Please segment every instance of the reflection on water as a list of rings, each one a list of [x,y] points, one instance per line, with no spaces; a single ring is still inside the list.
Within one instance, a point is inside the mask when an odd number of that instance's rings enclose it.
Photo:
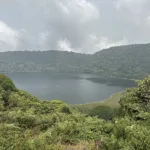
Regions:
[[[122,91],[126,88],[130,87],[135,86],[134,82],[130,80],[125,80],[113,78],[100,77],[95,75],[79,74],[75,74],[55,73],[11,73],[7,76],[11,77],[17,87],[21,89],[25,90],[41,99],[51,100],[54,99],[58,99],[66,101],[67,103],[74,104],[80,104],[98,101],[101,101],[107,98],[114,93]]]

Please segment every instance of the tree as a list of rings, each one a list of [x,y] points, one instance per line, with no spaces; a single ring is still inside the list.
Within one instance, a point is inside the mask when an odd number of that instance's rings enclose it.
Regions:
[[[10,79],[6,76],[2,74],[0,74],[0,85],[4,90],[9,91],[16,91],[17,90],[14,84],[11,79]]]
[[[125,115],[130,115],[128,116],[132,117],[137,120],[146,120],[148,116],[148,118],[149,118],[150,106],[150,76],[149,76],[143,80],[139,81],[137,81],[138,85],[138,87],[130,89],[127,90],[124,95],[121,99],[120,102],[122,110],[122,113]]]

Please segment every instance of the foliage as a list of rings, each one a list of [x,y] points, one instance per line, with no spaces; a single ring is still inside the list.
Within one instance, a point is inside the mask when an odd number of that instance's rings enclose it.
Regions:
[[[11,91],[16,91],[16,88],[11,79],[10,79],[6,76],[2,74],[0,74],[0,86],[6,91],[10,90]]]
[[[10,79],[6,76],[2,74],[0,74],[0,109],[4,109],[3,108],[8,106],[9,104],[8,105],[9,101],[8,103],[9,99],[9,96],[11,92],[17,92],[17,90],[11,79]]]
[[[82,54],[71,52],[53,51],[55,50],[40,52],[42,51],[26,51],[12,52],[8,52],[0,53],[0,72],[45,72],[49,71],[60,72],[71,72],[94,73],[100,75],[110,76],[117,77],[134,79],[138,79],[144,77],[150,73],[150,66],[149,68],[150,60],[150,44],[138,44],[136,45],[132,45],[113,47],[103,50],[91,55],[87,54]]]
[[[76,110],[82,113],[88,114],[91,110],[93,110],[98,107],[105,106],[103,107],[108,107],[112,109],[118,109],[120,108],[120,104],[119,103],[121,96],[122,98],[123,92],[118,92],[120,93],[116,93],[111,96],[107,99],[103,101],[91,103],[83,104],[72,105],[71,107]]]
[[[71,150],[75,149],[84,150],[94,150],[98,149],[103,150],[149,150],[150,148],[150,129],[149,125],[150,121],[150,113],[149,111],[150,107],[149,103],[150,77],[148,77],[142,81],[139,81],[138,87],[127,90],[124,94],[120,101],[121,108],[121,113],[117,116],[112,116],[113,109],[108,107],[100,106],[90,112],[92,117],[81,113],[74,109],[64,102],[59,100],[47,101],[41,101],[29,94],[21,90],[14,90],[8,89],[0,85],[0,149],[3,150]],[[7,97],[7,107],[5,104],[4,94],[9,90],[9,94]],[[93,116],[99,114],[99,115],[106,120]],[[108,113],[109,115],[105,114]]]
[[[107,106],[99,106],[89,111],[88,114],[90,116],[98,116],[96,117],[101,118],[107,120],[111,120],[116,117],[119,110],[117,109],[113,109]]]
[[[137,120],[145,120],[149,119],[150,105],[150,76],[141,81],[137,81],[138,83],[138,87],[136,88],[128,89],[122,98],[120,102],[122,110],[122,112],[124,115],[128,115],[132,117]]]

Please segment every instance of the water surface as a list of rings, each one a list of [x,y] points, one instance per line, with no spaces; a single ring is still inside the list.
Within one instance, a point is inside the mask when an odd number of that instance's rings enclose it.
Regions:
[[[24,90],[41,99],[46,100],[52,100],[57,99],[62,100],[70,104],[82,104],[92,102],[101,101],[111,96],[112,94],[125,90],[126,88],[134,86],[135,84],[133,81],[129,80],[118,79],[105,77],[100,77],[95,75],[79,74],[53,73],[11,73],[7,74],[14,82],[17,87]]]

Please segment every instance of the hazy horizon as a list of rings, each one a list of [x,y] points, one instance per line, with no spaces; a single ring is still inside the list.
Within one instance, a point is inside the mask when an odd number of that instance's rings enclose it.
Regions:
[[[146,45],[150,44],[150,43],[140,43],[136,44],[132,44],[122,45],[113,46],[99,50],[92,53],[93,52],[89,53],[79,52],[74,51],[70,51],[58,49],[51,49],[43,50],[35,49],[21,50],[14,50],[10,51],[12,50],[4,51],[0,51],[0,53],[9,52],[44,52],[51,51],[66,52],[70,52],[82,54],[91,54],[91,55],[96,53],[100,51],[106,50],[111,48],[118,47],[130,46],[135,45]]]

